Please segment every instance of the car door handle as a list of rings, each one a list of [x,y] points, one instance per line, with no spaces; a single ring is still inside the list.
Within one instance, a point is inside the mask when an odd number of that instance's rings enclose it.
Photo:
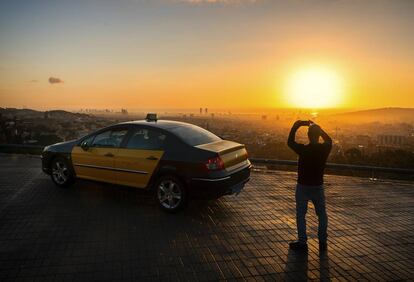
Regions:
[[[108,157],[113,157],[115,156],[111,153],[107,153],[103,156]]]
[[[145,159],[150,160],[157,160],[159,159],[153,156],[150,156]]]

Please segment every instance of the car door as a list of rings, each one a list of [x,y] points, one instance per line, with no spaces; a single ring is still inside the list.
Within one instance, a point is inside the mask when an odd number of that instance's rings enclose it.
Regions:
[[[127,134],[128,128],[112,128],[98,133],[86,139],[79,146],[75,146],[72,151],[72,160],[75,172],[77,177],[107,182],[112,183],[116,183],[116,180],[114,168],[114,160],[120,145]]]
[[[167,135],[162,132],[155,129],[138,126],[131,130],[128,139],[122,147],[117,152],[115,160],[116,176],[116,180],[118,184],[126,185],[141,188],[145,188],[164,153],[164,145],[167,140]]]

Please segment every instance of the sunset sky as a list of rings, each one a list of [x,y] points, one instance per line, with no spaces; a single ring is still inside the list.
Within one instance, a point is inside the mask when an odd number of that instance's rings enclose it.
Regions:
[[[75,1],[25,1],[0,1],[0,107],[57,108],[197,108],[201,106],[220,109],[279,108],[308,106],[300,102],[302,95],[307,96],[310,88],[318,92],[326,77],[333,76],[335,82],[327,81],[326,91],[338,96],[328,103],[320,103],[320,107],[366,108],[387,107],[414,107],[414,1],[321,1],[283,1],[181,0]],[[291,99],[294,91],[300,94],[298,99]]]

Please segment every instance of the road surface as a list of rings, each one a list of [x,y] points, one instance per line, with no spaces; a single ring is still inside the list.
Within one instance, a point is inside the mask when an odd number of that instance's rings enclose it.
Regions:
[[[93,280],[173,280],[278,280],[328,279],[349,280],[361,279],[376,280],[414,280],[414,182],[374,181],[363,178],[336,176],[326,176],[326,190],[329,221],[329,249],[327,254],[319,256],[317,246],[315,213],[311,204],[307,216],[310,248],[308,254],[298,254],[288,250],[288,241],[295,239],[294,173],[284,172],[254,172],[250,182],[238,197],[230,196],[211,202],[195,201],[184,211],[175,215],[165,214],[160,210],[150,194],[130,188],[108,185],[86,181],[78,181],[69,189],[58,188],[41,171],[39,158],[14,155],[0,155],[0,281],[31,280],[62,280],[66,281]]]

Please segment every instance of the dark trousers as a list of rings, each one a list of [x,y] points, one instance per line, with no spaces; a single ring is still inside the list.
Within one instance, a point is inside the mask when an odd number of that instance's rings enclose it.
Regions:
[[[306,216],[308,204],[308,201],[312,201],[317,216],[319,221],[318,230],[318,234],[319,242],[327,242],[327,231],[328,219],[326,211],[325,202],[325,198],[323,185],[319,186],[308,186],[297,184],[295,197],[296,201],[296,220],[298,233],[298,237],[299,241],[306,243],[307,242],[306,225]]]

